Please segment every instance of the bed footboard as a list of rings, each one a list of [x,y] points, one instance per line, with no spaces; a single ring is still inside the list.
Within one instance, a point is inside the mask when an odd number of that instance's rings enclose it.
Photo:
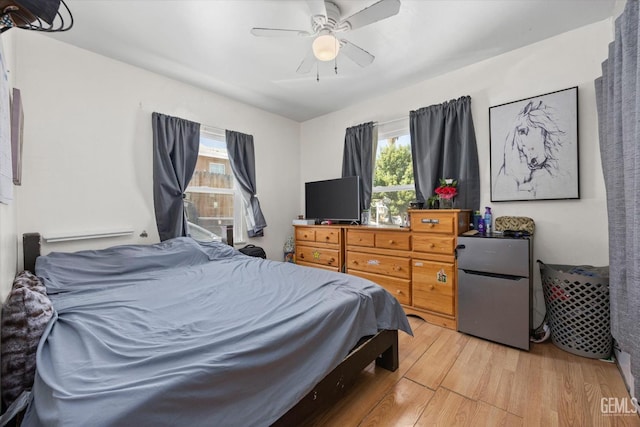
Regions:
[[[377,365],[394,372],[399,367],[398,350],[398,330],[383,330],[355,348],[340,365],[332,371],[309,393],[290,410],[272,425],[281,427],[301,424],[311,416],[320,411],[328,408],[346,394],[347,389],[354,383],[357,376],[370,363],[375,360]]]

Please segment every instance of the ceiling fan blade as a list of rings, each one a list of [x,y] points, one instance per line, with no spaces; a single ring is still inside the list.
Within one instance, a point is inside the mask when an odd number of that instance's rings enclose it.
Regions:
[[[251,33],[255,36],[268,37],[283,37],[300,36],[305,37],[310,36],[313,34],[303,30],[280,29],[266,28],[261,28],[255,27],[251,29]]]
[[[375,58],[373,55],[361,48],[346,40],[342,39],[341,41],[340,53],[342,53],[361,67],[365,67],[371,64]]]
[[[341,25],[347,23],[351,29],[356,29],[395,15],[399,12],[400,6],[400,0],[381,0],[376,3],[362,10],[343,20],[342,19]]]
[[[306,56],[301,63],[296,71],[297,73],[302,74],[306,74],[310,72],[316,62],[316,59],[314,55],[312,50],[309,50]]]

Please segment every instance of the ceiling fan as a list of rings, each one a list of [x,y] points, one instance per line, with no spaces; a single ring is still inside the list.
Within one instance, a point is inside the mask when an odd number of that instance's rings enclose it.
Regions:
[[[297,69],[298,73],[305,74],[311,71],[316,60],[325,61],[334,60],[340,52],[357,64],[364,67],[372,63],[375,58],[372,54],[343,38],[338,38],[342,33],[362,27],[395,15],[399,12],[400,0],[380,0],[369,7],[365,8],[346,18],[342,18],[340,8],[330,0],[307,0],[311,13],[311,31],[290,29],[267,28],[253,27],[251,33],[256,36],[273,37],[315,37],[311,48]]]

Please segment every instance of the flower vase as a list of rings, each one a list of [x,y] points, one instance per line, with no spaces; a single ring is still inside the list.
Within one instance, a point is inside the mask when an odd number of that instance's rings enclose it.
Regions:
[[[446,198],[440,197],[439,200],[439,208],[442,209],[453,209],[453,198]]]

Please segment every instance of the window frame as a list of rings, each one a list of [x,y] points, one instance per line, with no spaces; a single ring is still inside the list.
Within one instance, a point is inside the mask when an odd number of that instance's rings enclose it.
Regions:
[[[377,147],[380,141],[396,137],[408,136],[410,140],[410,130],[409,117],[391,121],[378,126],[378,134],[376,142],[376,154],[374,158],[372,181],[375,181],[375,175],[377,160]],[[373,202],[376,193],[407,191],[415,191],[415,175],[414,173],[413,183],[409,184],[386,186],[372,186],[371,201]],[[373,213],[373,206],[371,205],[367,208]]]
[[[234,243],[245,243],[245,237],[246,223],[243,205],[243,197],[235,176],[232,169],[229,174],[233,177],[233,188],[225,188],[202,186],[194,186],[188,185],[184,193],[217,194],[233,194],[233,237]],[[200,138],[205,138],[214,140],[225,144],[225,153],[228,159],[228,151],[226,148],[226,138],[225,131],[221,130],[201,127],[200,134]],[[200,157],[200,143],[198,154]],[[226,236],[219,236],[225,239]]]
[[[222,163],[213,162],[209,162],[209,173],[222,174],[226,174],[226,165]],[[219,168],[223,171],[222,172],[216,171],[212,171],[212,166],[216,166],[217,167],[213,169]]]

